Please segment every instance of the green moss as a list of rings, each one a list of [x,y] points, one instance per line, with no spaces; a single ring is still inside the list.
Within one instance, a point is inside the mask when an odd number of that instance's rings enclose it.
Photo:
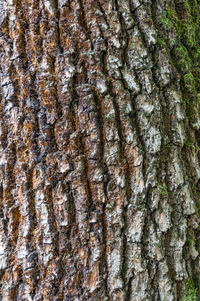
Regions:
[[[167,27],[168,29],[172,27],[173,24],[169,18],[168,19],[167,12],[164,12],[162,16],[162,23],[166,29]]]
[[[198,299],[197,293],[197,289],[193,281],[194,280],[189,279],[187,282],[186,287],[186,291],[184,292],[184,296],[182,300],[183,301],[197,301]]]
[[[188,0],[185,0],[185,6],[189,14],[191,14],[191,8]]]
[[[183,72],[184,73],[188,70],[190,70],[191,66],[191,60],[188,54],[186,47],[184,47],[180,42],[179,44],[175,49],[174,51],[175,55],[175,60],[174,60],[176,67],[177,65],[178,70]]]
[[[164,46],[171,62],[178,72],[180,77],[180,83],[186,114],[185,127],[186,125],[188,136],[193,127],[196,137],[198,118],[198,113],[200,113],[200,53],[200,4],[199,0],[186,0],[178,3],[173,1],[171,3],[158,21],[157,32],[159,38],[158,43],[159,45]],[[186,143],[186,147],[190,147],[193,151],[199,151],[198,146],[200,149],[200,138],[198,142],[196,138],[193,139],[196,143],[188,140]]]
[[[196,0],[186,0],[182,7],[182,9],[178,8],[177,9],[169,7],[167,11],[167,18],[171,21],[173,29],[176,32],[177,36],[173,41],[171,40],[166,43],[171,49],[170,50],[171,58],[174,65],[177,69],[182,77],[181,82],[181,88],[183,93],[183,97],[186,103],[186,112],[188,119],[192,122],[196,119],[196,115],[197,111],[196,109],[197,105],[195,103],[199,102],[199,98],[198,93],[200,93],[200,69],[199,65],[200,57],[200,47],[199,43],[200,37],[200,17],[200,11],[199,6]]]
[[[167,11],[168,15],[168,16],[170,19],[175,18],[176,18],[176,13],[173,9],[172,10],[169,6]]]
[[[191,246],[195,246],[196,243],[194,239],[189,239],[188,241],[188,245]]]
[[[168,193],[166,184],[162,184],[164,185],[159,185],[159,187],[163,196],[168,196]]]
[[[176,39],[170,39],[169,44],[171,48],[172,48],[178,44],[178,39],[174,38]]]
[[[200,18],[198,18],[199,14],[199,9],[196,0],[192,0],[190,1],[186,0],[185,3],[185,8],[184,13],[180,12],[178,16],[178,14],[175,10],[170,7],[168,9],[166,18],[171,22],[178,36],[179,40],[183,46],[187,47],[187,51],[188,51],[191,58],[195,55],[195,56],[199,56],[199,50],[200,48],[198,42],[199,40],[198,35],[199,37]],[[181,16],[185,14],[185,17]]]
[[[184,78],[187,82],[187,80],[192,81],[194,81],[194,77],[192,73],[189,73],[184,75]]]
[[[190,148],[193,148],[194,146],[193,140],[192,142],[189,138],[186,142],[186,146]]]
[[[200,113],[200,42],[200,0],[185,0],[185,3],[174,1],[170,2],[172,3],[163,14],[161,19],[154,21],[157,26],[158,44],[165,47],[166,52],[172,65],[177,69],[179,75],[180,81],[179,81],[182,93],[182,97],[184,102],[183,106],[186,113],[185,124],[185,129],[187,134],[187,138],[185,142],[186,152],[195,152],[199,158],[200,152],[200,136],[198,128],[198,120]],[[197,300],[195,284],[188,280],[187,291],[185,294],[184,301],[193,300]],[[200,193],[195,184],[193,185],[192,190],[195,202],[195,209],[199,217],[200,215]],[[164,196],[168,195],[166,184],[161,183],[157,189]],[[200,251],[200,243],[196,244],[196,248]],[[200,283],[194,279],[197,286],[200,288]],[[194,244],[191,237],[189,243]]]
[[[166,45],[166,43],[163,39],[159,38],[157,40],[158,44],[165,47]]]
[[[188,90],[189,91],[194,93],[195,95],[196,91],[195,84],[195,79],[192,73],[188,73],[184,75],[184,82],[185,86]]]

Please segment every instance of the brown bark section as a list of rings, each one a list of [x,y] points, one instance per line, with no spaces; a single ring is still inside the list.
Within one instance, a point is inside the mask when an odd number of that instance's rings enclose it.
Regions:
[[[199,147],[189,148],[188,140],[197,147],[200,123],[195,91],[186,90],[193,100],[194,118],[189,118],[187,113],[190,106],[185,104],[182,77],[189,72],[178,67],[174,60],[177,56],[169,42],[174,39],[180,39],[174,27],[167,29],[161,24],[169,5],[175,10],[179,19],[188,17],[188,8],[183,1],[95,0],[22,0],[0,0],[0,62],[1,66],[0,145],[0,261],[1,282],[0,295],[2,301],[110,300],[123,301],[156,300],[167,301],[180,300],[187,280],[196,278],[196,285],[200,274],[199,255],[199,224],[198,205],[200,172],[199,165]],[[166,49],[159,41],[161,35],[166,39]],[[191,59],[195,68],[195,60]]]

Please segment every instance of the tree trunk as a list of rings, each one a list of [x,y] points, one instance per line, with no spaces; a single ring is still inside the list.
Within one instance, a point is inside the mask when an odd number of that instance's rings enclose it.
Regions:
[[[150,301],[197,300],[200,286],[200,216],[200,124],[199,111],[200,89],[200,51],[199,40],[200,0],[15,0],[1,0],[0,5],[0,95],[1,99],[0,110],[0,271],[1,278],[0,293],[1,301],[59,301],[99,300],[126,301]]]

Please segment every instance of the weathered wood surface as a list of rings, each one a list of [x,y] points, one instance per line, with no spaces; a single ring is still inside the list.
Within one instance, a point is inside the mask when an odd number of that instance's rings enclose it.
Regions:
[[[138,301],[155,300],[168,301],[181,300],[187,280],[200,276],[199,251],[199,190],[200,170],[199,165],[200,125],[198,101],[199,90],[197,77],[199,71],[198,32],[199,1],[157,0],[73,0],[0,0],[0,77],[1,81],[0,130],[0,268],[1,275],[0,294],[2,301],[111,300]],[[177,27],[185,21],[190,25],[195,45],[190,44],[188,27],[179,32]],[[169,7],[177,20],[171,22]]]

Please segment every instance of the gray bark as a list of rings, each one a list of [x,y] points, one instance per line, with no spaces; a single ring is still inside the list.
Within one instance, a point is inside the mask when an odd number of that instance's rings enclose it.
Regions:
[[[187,280],[193,281],[198,288],[200,277],[199,213],[200,181],[199,153],[200,147],[199,88],[199,1],[161,0],[20,0],[1,0],[0,5],[0,118],[0,298],[4,301],[28,301],[88,300],[137,301],[155,300],[168,301],[180,300],[184,296]]]

